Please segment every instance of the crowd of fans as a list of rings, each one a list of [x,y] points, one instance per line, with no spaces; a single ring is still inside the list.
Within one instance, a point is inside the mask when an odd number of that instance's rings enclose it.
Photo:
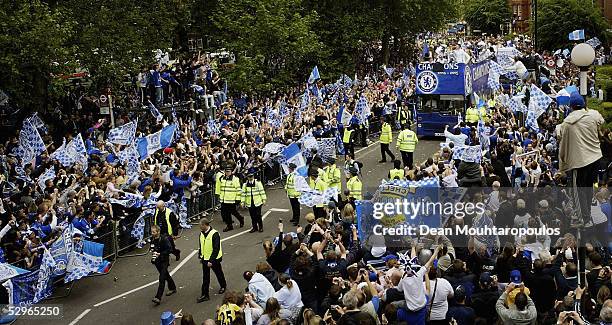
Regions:
[[[565,324],[612,323],[610,255],[610,171],[612,132],[605,130],[601,140],[602,164],[598,169],[592,220],[584,220],[582,242],[578,245],[570,207],[565,204],[568,178],[559,168],[559,141],[556,130],[569,108],[553,105],[539,119],[539,132],[525,128],[522,115],[513,113],[503,102],[490,96],[484,125],[490,129],[489,148],[482,163],[466,162],[452,156],[456,145],[481,143],[476,126],[464,121],[446,131],[447,145],[425,163],[406,169],[407,179],[416,181],[438,176],[445,187],[476,185],[478,189],[465,195],[470,201],[486,203],[485,214],[447,218],[446,226],[460,225],[535,228],[543,226],[561,229],[559,236],[426,236],[401,244],[372,240],[361,243],[355,223],[355,210],[350,204],[327,207],[328,218],[315,218],[313,213],[306,214],[307,224],[288,233],[281,222],[277,239],[262,244],[266,260],[243,271],[247,291],[226,291],[215,322],[222,324],[449,324],[491,324],[499,321],[505,324]],[[0,208],[2,260],[31,270],[41,263],[43,243],[48,246],[69,223],[93,240],[112,230],[112,223],[129,224],[140,210],[110,203],[131,193],[166,201],[179,197],[191,199],[212,186],[217,172],[230,165],[239,176],[251,167],[270,168],[263,147],[270,142],[290,144],[310,132],[316,137],[330,137],[343,131],[336,118],[341,104],[353,112],[362,93],[368,98],[374,118],[414,103],[414,75],[405,78],[403,65],[390,76],[383,71],[357,77],[339,101],[332,86],[320,84],[322,96],[301,110],[304,87],[270,97],[227,98],[214,64],[197,57],[177,63],[161,62],[139,73],[132,101],[161,107],[167,103],[196,97],[213,116],[190,112],[179,113],[176,143],[142,161],[139,179],[128,184],[127,170],[113,155],[123,147],[105,142],[110,125],[79,105],[68,115],[42,116],[50,130],[43,138],[48,150],[20,169],[21,163],[12,153],[18,142],[17,134],[0,147],[3,197]],[[575,83],[576,70],[561,54],[535,53],[527,41],[513,43],[525,56],[520,59],[531,77],[514,85],[520,89],[534,83],[553,96],[562,88]],[[441,62],[462,62],[493,57],[502,40],[493,38],[464,45],[440,40],[432,46],[430,60]],[[81,133],[89,150],[88,168],[84,171],[77,165],[66,168],[48,157],[62,142],[62,138],[71,139]],[[159,131],[165,122],[158,123],[148,112],[119,112],[114,121],[118,126],[138,118],[138,136]],[[284,104],[288,111],[279,128],[270,124],[269,111],[279,111]],[[564,63],[552,73],[541,65],[549,56]],[[57,175],[39,187],[37,178],[51,166]],[[580,259],[587,272],[583,287],[578,285]],[[219,125],[219,132],[212,132],[206,122],[209,118]],[[363,131],[362,138],[366,146],[367,125],[353,125]],[[193,323],[192,317],[184,314],[181,323]]]

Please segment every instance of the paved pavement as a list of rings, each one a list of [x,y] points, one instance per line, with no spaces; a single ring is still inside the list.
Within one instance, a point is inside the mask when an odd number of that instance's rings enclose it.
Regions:
[[[221,295],[215,294],[220,287],[211,271],[211,301],[196,304],[196,299],[200,294],[202,277],[201,266],[197,257],[198,235],[198,225],[184,232],[176,242],[183,255],[179,262],[172,261],[170,269],[178,288],[178,293],[170,297],[163,297],[161,305],[155,306],[151,301],[157,288],[157,273],[150,261],[150,255],[121,258],[116,261],[109,275],[91,277],[77,281],[69,296],[44,302],[63,305],[64,318],[60,321],[18,320],[16,324],[149,324],[159,324],[159,315],[166,310],[176,312],[182,309],[184,313],[191,313],[198,324],[202,323],[205,319],[214,317],[216,308],[221,302]],[[278,235],[278,218],[290,219],[290,206],[284,191],[275,185],[276,189],[267,189],[268,202],[262,211],[264,215],[264,233],[249,234],[250,222],[247,211],[241,209],[241,213],[247,220],[244,228],[222,234],[223,258],[223,267],[228,284],[228,290],[244,291],[246,283],[241,274],[248,269],[253,270],[256,264],[264,259],[262,241]],[[369,146],[356,151],[357,159],[364,163],[363,174],[364,189],[371,189],[378,185],[392,167],[392,163],[379,164],[380,156],[380,145],[376,142]],[[417,146],[415,161],[422,162],[432,155],[439,147],[439,140],[421,140]],[[216,213],[213,217],[213,226],[217,229],[222,229],[221,217]],[[311,208],[302,207],[302,218]],[[285,223],[286,231],[296,229]],[[343,159],[339,159],[339,165],[343,164]],[[62,293],[61,287],[55,293]]]

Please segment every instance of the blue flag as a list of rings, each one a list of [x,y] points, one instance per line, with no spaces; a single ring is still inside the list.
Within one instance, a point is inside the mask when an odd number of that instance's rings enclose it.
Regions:
[[[151,113],[155,118],[158,123],[162,121],[163,120],[163,116],[154,104],[150,101],[148,103],[149,109]]]
[[[312,84],[316,82],[316,80],[320,79],[320,75],[317,66],[315,66],[311,72],[311,73],[308,80],[308,84]]]
[[[153,134],[147,135],[149,136],[139,138],[137,141],[137,149],[140,156],[140,160],[144,160],[147,157],[153,154],[158,150],[169,147],[172,143],[176,129],[176,124],[172,124],[165,127],[161,130]]]
[[[585,34],[584,29],[580,29],[582,30],[576,30],[570,33],[569,34],[569,40],[584,40],[585,38]]]

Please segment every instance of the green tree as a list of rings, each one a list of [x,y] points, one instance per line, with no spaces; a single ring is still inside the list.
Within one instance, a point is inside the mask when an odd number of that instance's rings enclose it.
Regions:
[[[0,76],[0,88],[6,92],[11,99],[11,105],[28,109],[41,109],[47,104],[49,84],[53,81],[52,74],[61,74],[67,71],[66,61],[69,56],[69,52],[65,46],[67,39],[73,34],[75,25],[69,21],[61,11],[51,8],[41,0],[21,1],[0,0]]]
[[[471,26],[472,30],[480,30],[484,33],[491,34],[500,34],[500,25],[505,24],[512,16],[510,7],[507,0],[466,0],[465,2],[464,17],[467,23]]]
[[[304,0],[306,7],[318,13],[319,19],[314,29],[331,54],[326,57],[327,68],[335,74],[341,72],[354,71],[357,65],[367,65],[365,61],[367,55],[374,56],[374,61],[370,63],[376,66],[383,64],[394,64],[403,59],[409,58],[416,34],[427,31],[435,31],[446,22],[457,17],[456,0],[438,0],[433,6],[431,1],[423,0],[354,1],[348,0]]]
[[[318,62],[319,57],[325,54],[325,50],[317,35],[312,32],[312,26],[317,20],[316,12],[304,11],[301,0],[236,0],[220,2],[214,17],[217,27],[221,32],[227,48],[236,54],[237,60],[236,68],[229,73],[229,77],[232,88],[242,90],[255,90],[268,91],[276,87],[290,85],[306,78],[306,71]]]
[[[70,14],[70,19],[74,21],[79,27],[77,32],[73,34],[69,44],[73,51],[75,60],[81,66],[88,69],[93,79],[95,88],[99,89],[108,86],[115,88],[119,87],[125,75],[136,72],[143,65],[151,64],[155,49],[167,50],[178,44],[177,30],[184,29],[183,25],[189,24],[190,1],[172,0],[152,0],[133,3],[123,0],[108,0],[104,1],[88,0],[66,0],[59,2],[58,6],[63,11]]]
[[[609,27],[601,11],[597,5],[593,5],[592,1],[588,0],[538,0],[538,46],[543,49],[553,50],[561,48],[572,48],[572,43],[567,36],[574,30],[584,29],[586,38],[598,37],[604,44],[609,38],[606,31]]]

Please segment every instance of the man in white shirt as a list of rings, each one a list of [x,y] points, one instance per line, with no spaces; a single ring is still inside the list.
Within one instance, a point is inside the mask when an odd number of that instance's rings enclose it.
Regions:
[[[464,146],[466,145],[467,135],[461,133],[460,129],[456,127],[454,129],[454,134],[448,131],[448,125],[446,125],[445,128],[444,134],[447,140],[447,144],[449,141],[453,142],[455,147],[459,147]]]
[[[438,246],[426,264],[420,268],[417,272],[412,272],[408,269],[398,285],[398,289],[403,292],[406,304],[407,312],[408,324],[424,324],[427,310],[426,306],[427,300],[424,280],[424,276],[432,264],[435,258],[437,257],[440,247]]]
[[[455,62],[458,63],[462,63],[467,64],[470,60],[471,58],[468,53],[467,53],[458,45],[456,45],[454,51]]]

